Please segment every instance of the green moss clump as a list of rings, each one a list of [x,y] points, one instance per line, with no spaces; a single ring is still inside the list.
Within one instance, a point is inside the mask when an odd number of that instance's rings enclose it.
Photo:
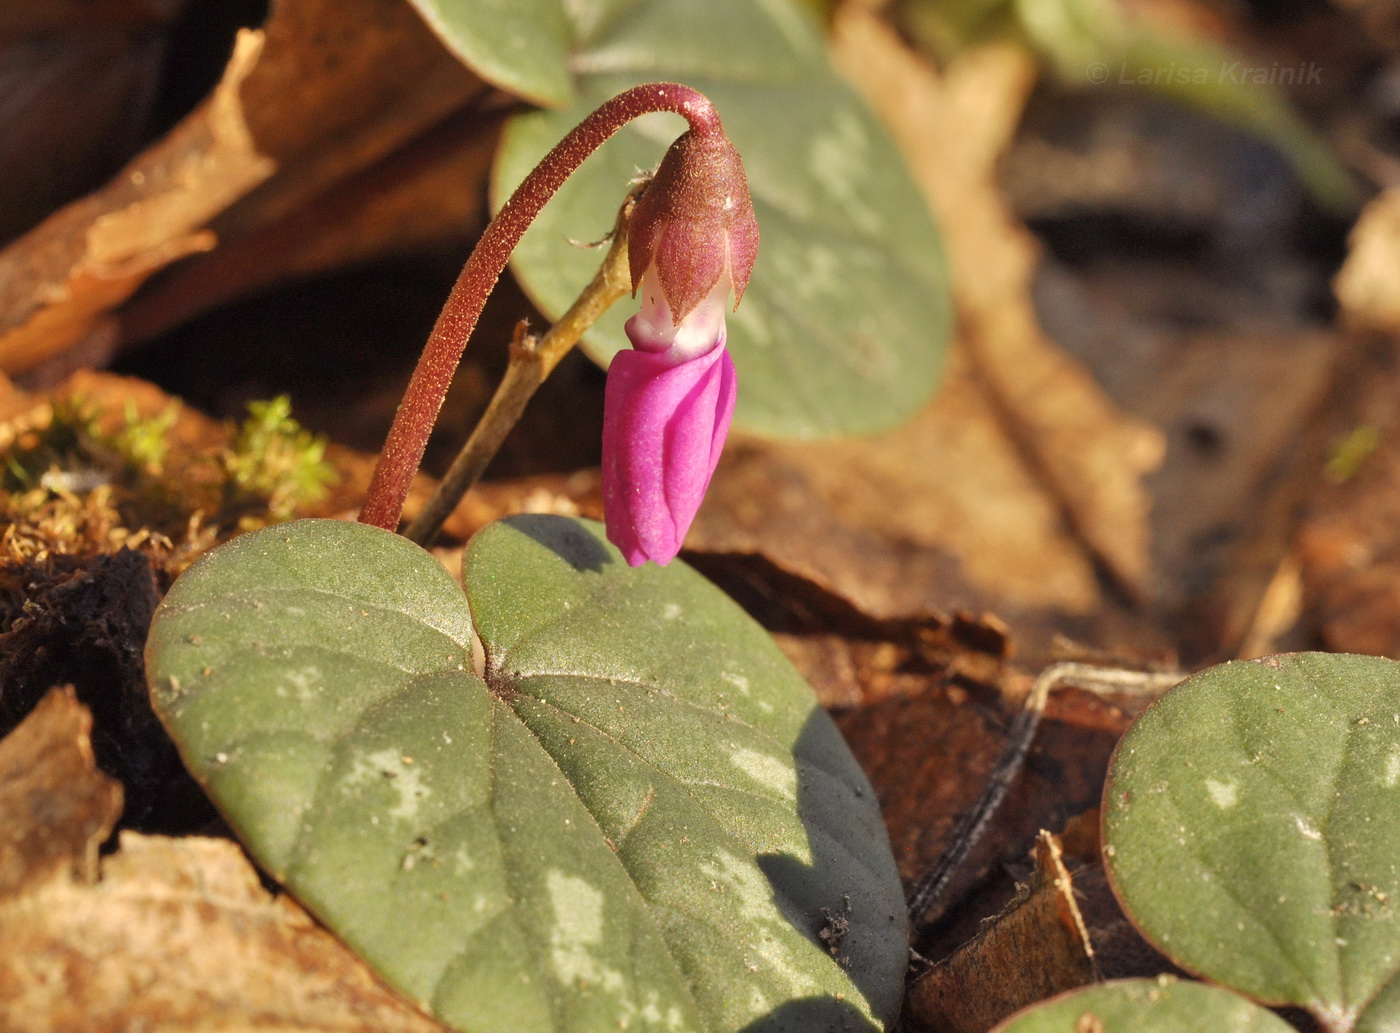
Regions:
[[[241,513],[240,524],[254,527],[293,518],[301,508],[325,497],[337,474],[325,458],[326,438],[306,431],[291,416],[290,397],[282,395],[265,402],[249,402],[249,415],[235,434],[232,445],[218,457],[224,474],[225,511]]]
[[[326,496],[337,475],[325,458],[326,440],[303,429],[293,418],[287,396],[249,404],[249,414],[240,426],[229,429],[229,445],[212,450],[179,447],[176,434],[181,403],[173,402],[155,415],[142,418],[130,401],[115,430],[95,405],[85,398],[75,396],[58,400],[24,426],[10,428],[10,440],[0,453],[0,516],[9,524],[4,551],[11,560],[106,552],[125,545],[158,551],[164,566],[182,567],[200,552],[232,534],[289,519]]]

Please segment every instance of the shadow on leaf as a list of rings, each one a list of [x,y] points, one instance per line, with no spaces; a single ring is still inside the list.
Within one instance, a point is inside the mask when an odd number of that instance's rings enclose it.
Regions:
[[[502,521],[524,534],[568,563],[577,571],[602,572],[605,565],[613,563],[614,559],[605,548],[575,521],[550,514],[521,514]]]
[[[755,860],[773,888],[773,903],[787,921],[834,958],[867,1001],[874,1015],[888,1017],[891,1027],[902,996],[907,949],[902,892],[891,862],[887,873],[870,857],[857,855],[858,831],[843,827],[841,820],[874,796],[862,776],[859,784],[827,774],[826,760],[846,748],[840,734],[819,707],[814,707],[792,749],[798,763],[797,811],[807,835],[811,863],[787,853],[762,854]],[[791,1000],[743,1029],[747,1033],[787,1030],[820,1033],[879,1030],[853,1003],[831,995]],[[884,835],[877,812],[871,809],[876,835]]]
[[[827,1033],[878,1033],[878,1027],[873,1024],[851,1003],[824,996],[789,1001],[762,1018],[743,1027],[740,1033]]]

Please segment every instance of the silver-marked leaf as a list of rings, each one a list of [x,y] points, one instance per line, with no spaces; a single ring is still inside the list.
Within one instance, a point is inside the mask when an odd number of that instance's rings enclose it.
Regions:
[[[858,97],[831,71],[819,31],[791,0],[636,0],[603,18],[575,15],[576,102],[564,109],[523,113],[506,129],[493,177],[493,193],[498,206],[545,152],[591,109],[624,89],[645,81],[680,80],[712,98],[745,162],[761,234],[759,257],[742,304],[729,318],[729,339],[740,382],[736,420],[761,433],[803,437],[869,433],[899,425],[921,408],[937,382],[949,332],[951,307],[942,247],[924,202],[891,140]],[[635,121],[585,163],[542,213],[512,259],[516,276],[544,312],[557,318],[594,274],[601,253],[570,246],[569,241],[597,241],[609,232],[626,189],[639,170],[653,168],[685,125],[676,115],[653,115]],[[615,305],[583,341],[588,352],[604,366],[627,342],[621,328],[633,305]]]
[[[1400,964],[1400,663],[1373,657],[1308,653],[1223,664],[1188,679],[1145,713],[1124,738],[1115,755],[1104,797],[1105,858],[1115,889],[1131,919],[1156,946],[1183,966],[1264,1002],[1305,1006],[1335,1031],[1352,1029],[1365,1008],[1372,1008],[1360,1029],[1396,1029],[1382,1020],[1397,1013],[1395,983]]]
[[[901,892],[872,792],[829,719],[763,630],[685,564],[629,569],[593,524],[535,515],[492,525],[471,542],[466,561],[467,594],[419,547],[375,527],[331,521],[301,521],[242,536],[198,561],[174,586],[158,612],[147,649],[153,699],[187,762],[255,858],[400,990],[446,1022],[464,1030],[821,1030],[881,1028],[897,1010],[907,954]],[[483,678],[473,666],[473,625],[484,649]]]
[[[1232,992],[1200,983],[1166,978],[1160,980],[1134,979],[1114,981],[1071,991],[1023,1010],[995,1028],[994,1033],[1294,1033],[1294,1028],[1272,1013]]]

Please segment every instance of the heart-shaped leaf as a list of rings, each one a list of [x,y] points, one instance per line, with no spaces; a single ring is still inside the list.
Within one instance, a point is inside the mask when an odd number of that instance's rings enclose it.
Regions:
[[[255,858],[406,995],[459,1029],[603,1031],[869,1028],[889,1022],[898,1006],[907,953],[901,892],[872,792],[832,723],[766,634],[714,587],[681,563],[629,569],[594,525],[537,515],[493,525],[474,538],[465,561],[468,596],[427,553],[396,535],[360,524],[304,520],[240,537],[198,561],[172,588],[156,617],[147,649],[153,699],[187,762]],[[473,666],[473,625],[484,651],[480,677]]]
[[[1335,1031],[1351,1029],[1368,1003],[1372,1009],[1360,1028],[1394,1029],[1396,985],[1400,954],[1400,664],[1377,657],[1299,654],[1220,665],[1185,681],[1145,713],[1118,746],[1104,796],[1105,857],[1115,890],[1130,917],[1157,947],[1183,966],[1261,1001],[1305,1006]]]
[[[1133,979],[1114,981],[1066,993],[1026,1009],[996,1027],[993,1033],[1295,1033],[1294,1029],[1276,1015],[1231,992],[1200,983],[1166,978],[1159,980]]]
[[[575,95],[567,63],[572,31],[562,0],[509,0],[487,3],[476,0],[410,0],[448,49],[486,81],[538,103],[558,105],[570,102]]]
[[[729,342],[740,380],[736,420],[753,431],[799,437],[868,433],[899,425],[917,411],[936,385],[949,330],[950,304],[942,248],[925,205],[892,142],[860,100],[832,73],[819,32],[789,0],[641,0],[618,5],[607,19],[571,11],[577,42],[572,58],[578,98],[569,108],[520,114],[507,126],[492,181],[498,205],[543,154],[591,109],[620,91],[647,80],[679,80],[704,92],[715,102],[746,166],[762,238],[759,257],[742,304],[729,320]],[[539,307],[556,318],[595,272],[600,254],[570,246],[568,241],[596,241],[608,234],[630,178],[655,165],[685,124],[676,116],[657,114],[634,122],[585,163],[547,207],[514,255],[515,274]],[[602,365],[627,343],[621,328],[630,305],[615,305],[583,343]]]

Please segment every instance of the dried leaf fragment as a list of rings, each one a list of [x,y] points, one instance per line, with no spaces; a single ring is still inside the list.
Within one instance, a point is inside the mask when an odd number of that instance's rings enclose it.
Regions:
[[[103,317],[127,300],[151,274],[185,256],[213,249],[217,238],[246,234],[275,224],[342,180],[374,164],[457,109],[484,87],[440,43],[405,0],[361,0],[350,18],[339,0],[276,0],[262,29],[241,31],[222,79],[208,99],[100,190],[62,209],[0,253],[0,370],[20,372],[100,334],[118,336]],[[296,267],[279,260],[301,242],[294,239],[276,256],[275,268],[284,272]]]
[[[119,851],[104,862],[101,882],[90,887],[58,879],[24,895],[0,900],[0,1002],[4,1001],[6,1033],[86,1033],[93,1030],[146,1030],[152,1033],[221,1033],[233,1029],[255,1033],[429,1033],[443,1029],[381,986],[359,960],[287,898],[268,894],[238,846],[230,841],[197,837],[174,839],[122,833]]]
[[[71,686],[52,689],[22,723],[0,742],[0,901],[67,874],[91,881],[97,873],[97,848],[108,837],[122,811],[122,785],[96,769],[90,737],[92,717]]]
[[[1400,188],[1390,188],[1370,202],[1351,231],[1348,256],[1333,284],[1346,323],[1358,329],[1400,332]]]
[[[1061,845],[1052,833],[1041,831],[1033,852],[1035,865],[1029,885],[982,933],[910,986],[904,1014],[912,1030],[937,1030],[941,1033],[982,1033],[1010,1014],[1034,1002],[1094,981],[1093,947],[1076,901],[1072,878],[1064,865]]]

